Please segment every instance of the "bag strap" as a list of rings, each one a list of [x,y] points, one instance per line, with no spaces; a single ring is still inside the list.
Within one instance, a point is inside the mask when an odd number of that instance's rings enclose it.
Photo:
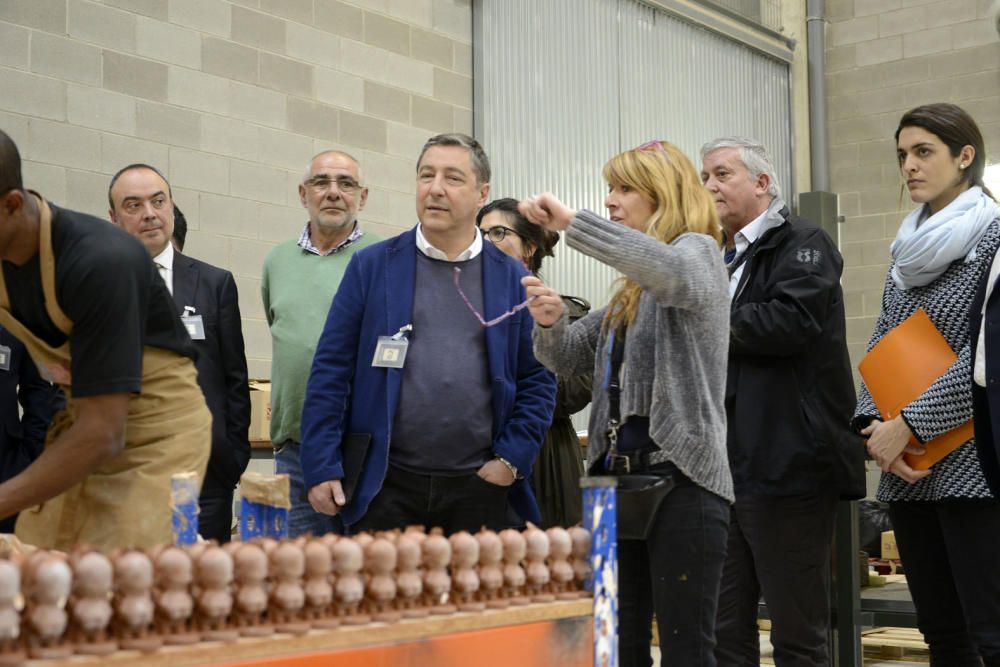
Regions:
[[[606,379],[606,387],[609,403],[609,415],[607,425],[608,450],[605,461],[606,468],[610,470],[615,460],[619,458],[618,449],[618,432],[621,425],[620,400],[621,390],[620,372],[623,361],[625,341],[625,327],[623,326],[611,332],[610,337],[611,348]],[[624,457],[624,461],[627,471],[630,466],[628,458]]]

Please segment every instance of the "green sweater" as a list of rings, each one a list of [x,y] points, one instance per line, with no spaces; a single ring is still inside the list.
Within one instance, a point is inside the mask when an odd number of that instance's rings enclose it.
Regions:
[[[306,387],[317,343],[324,326],[331,303],[353,252],[382,240],[379,236],[366,232],[362,237],[339,252],[324,257],[310,253],[297,246],[297,240],[290,240],[275,247],[265,258],[262,281],[262,297],[272,339],[271,441],[276,445],[289,440],[301,442],[300,425]]]

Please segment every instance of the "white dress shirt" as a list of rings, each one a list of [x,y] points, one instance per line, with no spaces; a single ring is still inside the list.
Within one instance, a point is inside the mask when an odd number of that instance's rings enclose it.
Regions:
[[[172,279],[174,255],[174,248],[172,243],[168,242],[165,248],[160,254],[153,258],[155,264],[171,295],[173,294],[173,284]]]
[[[741,260],[743,253],[757,240],[761,233],[762,224],[767,214],[766,210],[735,234],[734,239],[736,254],[733,261],[727,267],[738,262],[742,262],[732,273],[730,277],[730,297],[733,298],[746,264],[746,262]]]
[[[475,235],[472,244],[453,259],[449,259],[446,253],[430,244],[422,232],[422,225],[417,225],[416,232],[416,243],[418,250],[428,257],[443,261],[459,262],[468,260],[477,257],[482,251],[483,245],[482,236],[478,228],[475,228]]]

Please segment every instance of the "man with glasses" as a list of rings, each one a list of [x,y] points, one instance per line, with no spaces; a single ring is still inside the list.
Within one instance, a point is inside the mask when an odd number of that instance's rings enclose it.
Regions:
[[[355,251],[381,240],[377,236],[363,231],[357,219],[367,200],[368,190],[362,183],[361,169],[356,159],[342,151],[325,151],[315,156],[308,165],[298,190],[302,205],[309,214],[298,240],[290,240],[274,248],[265,259],[262,280],[263,303],[272,338],[271,440],[275,448],[276,472],[290,475],[292,508],[289,517],[289,534],[294,537],[310,532],[315,535],[342,530],[338,519],[315,512],[307,501],[300,458],[301,420],[307,379],[314,352],[334,294]]]
[[[171,295],[197,351],[198,382],[212,416],[212,448],[199,499],[198,531],[202,537],[224,543],[230,541],[233,521],[233,491],[249,462],[251,453],[247,435],[250,422],[250,402],[247,367],[237,285],[231,272],[182,254],[173,244],[179,210],[174,206],[169,184],[158,170],[147,164],[130,164],[116,173],[111,180],[108,193],[110,219],[144,244]]]
[[[522,520],[539,521],[538,508],[525,477],[529,476],[554,408],[555,378],[536,361],[532,352],[532,321],[523,308],[526,296],[519,279],[527,273],[521,265],[484,240],[475,225],[476,214],[489,194],[490,166],[483,149],[471,136],[447,133],[428,139],[417,162],[416,212],[419,224],[409,231],[356,254],[347,269],[316,350],[302,418],[302,456],[310,503],[321,513],[341,516],[352,531],[389,529],[412,524],[441,527],[447,532],[509,526],[508,503]],[[358,470],[344,463],[360,457],[351,449],[367,444],[367,454]]]

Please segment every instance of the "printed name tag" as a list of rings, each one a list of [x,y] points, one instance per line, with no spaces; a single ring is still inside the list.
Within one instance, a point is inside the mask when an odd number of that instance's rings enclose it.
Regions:
[[[203,321],[201,315],[186,315],[181,317],[182,322],[192,340],[205,340],[205,333]]]
[[[5,371],[10,371],[11,352],[11,348],[7,346],[0,345],[0,370]]]
[[[396,338],[389,336],[380,336],[377,345],[372,364],[373,367],[399,368],[403,368],[409,344],[407,338]]]

